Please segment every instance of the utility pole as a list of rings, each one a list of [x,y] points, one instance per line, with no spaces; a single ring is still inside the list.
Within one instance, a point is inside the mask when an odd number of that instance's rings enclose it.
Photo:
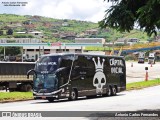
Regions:
[[[5,48],[4,46],[4,48],[4,61],[6,57]]]

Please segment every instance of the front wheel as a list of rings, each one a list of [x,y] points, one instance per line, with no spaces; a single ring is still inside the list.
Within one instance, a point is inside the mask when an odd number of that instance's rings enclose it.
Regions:
[[[53,102],[54,100],[54,98],[49,98],[47,99],[49,102]]]
[[[69,100],[76,100],[78,98],[78,94],[75,89],[72,89],[71,94],[69,98]]]

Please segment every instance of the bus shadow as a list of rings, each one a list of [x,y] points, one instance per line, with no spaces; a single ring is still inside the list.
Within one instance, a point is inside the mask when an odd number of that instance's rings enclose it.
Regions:
[[[114,97],[123,96],[126,94],[118,94],[115,96],[98,96],[90,97],[92,96],[88,97],[80,97],[76,100],[72,101],[68,100],[68,98],[56,100],[52,102],[48,102],[48,100],[44,101],[40,102],[42,101],[35,102],[30,104],[38,104],[51,103],[57,103],[70,102],[83,101],[85,100],[96,99],[109,98]]]

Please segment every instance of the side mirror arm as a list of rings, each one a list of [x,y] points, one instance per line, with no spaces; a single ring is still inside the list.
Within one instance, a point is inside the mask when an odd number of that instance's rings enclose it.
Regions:
[[[33,69],[32,69],[28,71],[27,74],[27,79],[29,79],[29,76],[31,72],[34,72],[36,76],[37,79],[37,72]]]

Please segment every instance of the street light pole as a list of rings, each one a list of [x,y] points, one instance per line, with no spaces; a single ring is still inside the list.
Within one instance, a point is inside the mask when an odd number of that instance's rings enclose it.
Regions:
[[[5,58],[6,55],[5,50],[5,46],[4,49],[4,61],[6,57]]]

